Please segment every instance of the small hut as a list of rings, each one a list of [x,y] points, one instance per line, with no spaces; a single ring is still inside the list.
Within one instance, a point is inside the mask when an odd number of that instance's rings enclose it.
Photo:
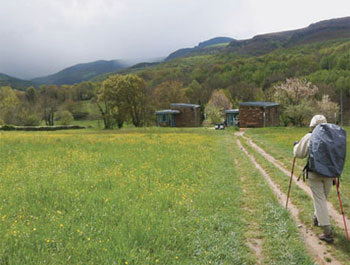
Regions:
[[[253,127],[251,128],[260,127],[279,126],[280,122],[280,114],[279,109],[280,103],[256,101],[258,102],[245,102],[239,103],[240,127],[242,128],[246,128]]]
[[[173,110],[167,109],[169,110],[164,110],[156,111],[156,120],[157,126],[164,127],[175,127],[175,115],[177,115],[181,112],[177,110]]]
[[[157,126],[168,127],[200,127],[200,105],[193,104],[177,103],[173,103],[170,105],[171,109],[165,110],[156,111]]]
[[[229,109],[224,111],[225,113],[227,124],[227,126],[233,126],[238,127],[239,121],[239,117],[238,119],[239,114],[239,110],[237,109]]]

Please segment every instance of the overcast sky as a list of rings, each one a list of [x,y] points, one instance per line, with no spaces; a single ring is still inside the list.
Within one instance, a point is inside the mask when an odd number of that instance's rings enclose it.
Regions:
[[[180,48],[196,46],[199,42],[218,36],[226,36],[238,39],[250,38],[258,34],[300,28],[321,20],[346,16],[350,16],[350,0],[344,0],[0,0],[0,73],[4,73],[21,78],[31,78],[54,73],[64,68],[78,63],[89,62],[101,59],[109,60],[114,59],[139,59],[163,57]]]

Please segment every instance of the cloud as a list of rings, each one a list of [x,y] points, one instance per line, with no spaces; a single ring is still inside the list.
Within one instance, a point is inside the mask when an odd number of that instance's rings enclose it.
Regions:
[[[147,58],[166,56],[174,50],[185,47],[191,47],[207,39],[218,36],[227,36],[239,39],[248,38],[260,33],[304,27],[311,23],[324,19],[345,16],[346,10],[350,10],[349,1],[341,0],[326,1],[314,0],[305,1],[247,0],[109,0],[0,0],[0,72],[24,78],[30,78],[53,73],[73,64],[102,59],[124,59]]]

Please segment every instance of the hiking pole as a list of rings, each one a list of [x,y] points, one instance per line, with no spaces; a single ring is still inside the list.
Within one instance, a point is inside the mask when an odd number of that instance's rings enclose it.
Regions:
[[[345,216],[343,208],[341,199],[339,189],[339,183],[337,178],[335,178],[335,181],[337,192],[338,197],[340,205],[341,211],[343,218],[344,226],[346,233],[347,239],[349,242],[349,234],[347,228]]]
[[[291,173],[289,184],[287,199],[286,204],[286,209],[288,205],[288,203],[290,192],[292,181],[294,170],[295,163],[296,159],[296,157],[294,157],[293,160],[292,168]]]

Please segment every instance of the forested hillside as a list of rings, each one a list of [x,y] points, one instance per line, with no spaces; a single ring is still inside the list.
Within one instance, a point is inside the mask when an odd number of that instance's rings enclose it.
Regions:
[[[281,48],[271,53],[262,56],[240,57],[234,53],[222,53],[214,55],[202,55],[176,59],[153,67],[133,72],[142,76],[147,82],[149,87],[154,88],[155,91],[169,82],[176,83],[179,91],[183,91],[188,102],[205,104],[214,90],[219,89],[224,89],[228,91],[233,99],[237,101],[256,100],[273,100],[273,85],[292,77],[305,78],[321,88],[318,96],[324,93],[329,94],[334,101],[338,101],[339,89],[343,88],[348,104],[350,93],[350,39],[342,40],[332,41],[296,46],[292,48]],[[159,98],[159,102],[154,105],[163,105],[165,98]]]
[[[203,111],[214,91],[220,91],[225,94],[233,107],[237,107],[239,101],[278,101],[276,94],[276,86],[291,78],[309,81],[318,88],[313,96],[317,101],[322,102],[324,96],[328,95],[327,99],[336,104],[340,104],[340,92],[342,92],[344,109],[344,122],[350,124],[350,38],[346,29],[347,23],[350,23],[350,17],[340,19],[316,23],[304,29],[293,31],[263,35],[253,38],[253,42],[258,39],[277,38],[285,41],[271,51],[266,50],[260,55],[234,51],[233,46],[238,41],[232,41],[229,47],[218,49],[214,52],[206,47],[208,52],[193,53],[189,55],[164,62],[151,64],[145,63],[111,73],[96,76],[91,81],[73,85],[51,86],[42,86],[35,95],[31,95],[28,91],[23,95],[16,93],[20,100],[25,101],[30,99],[33,103],[19,104],[23,116],[28,116],[31,112],[35,112],[39,120],[49,112],[69,111],[76,118],[96,118],[96,114],[80,107],[82,102],[99,103],[99,110],[101,116],[122,126],[124,121],[137,120],[135,126],[154,125],[154,110],[168,108],[172,102],[194,103],[201,105]],[[109,77],[114,74],[125,75],[130,74],[139,76],[141,80],[130,76],[125,79],[121,78]],[[128,86],[121,89],[123,93],[112,91],[121,84]],[[131,107],[126,102],[133,102],[135,108],[128,113],[125,110]],[[241,51],[253,48],[248,42],[247,46],[241,46]],[[6,117],[14,118],[15,110]],[[34,100],[39,107],[32,107]],[[21,123],[21,117],[17,118],[16,123]],[[26,104],[31,106],[31,111],[26,108]],[[42,106],[51,107],[49,111]],[[133,80],[137,80],[137,85],[133,84]],[[287,119],[283,124],[289,124]]]
[[[3,86],[10,86],[14,89],[23,90],[27,87],[35,85],[34,84],[34,83],[30,81],[24,80],[18,78],[12,77],[8,75],[0,73],[0,87]]]

